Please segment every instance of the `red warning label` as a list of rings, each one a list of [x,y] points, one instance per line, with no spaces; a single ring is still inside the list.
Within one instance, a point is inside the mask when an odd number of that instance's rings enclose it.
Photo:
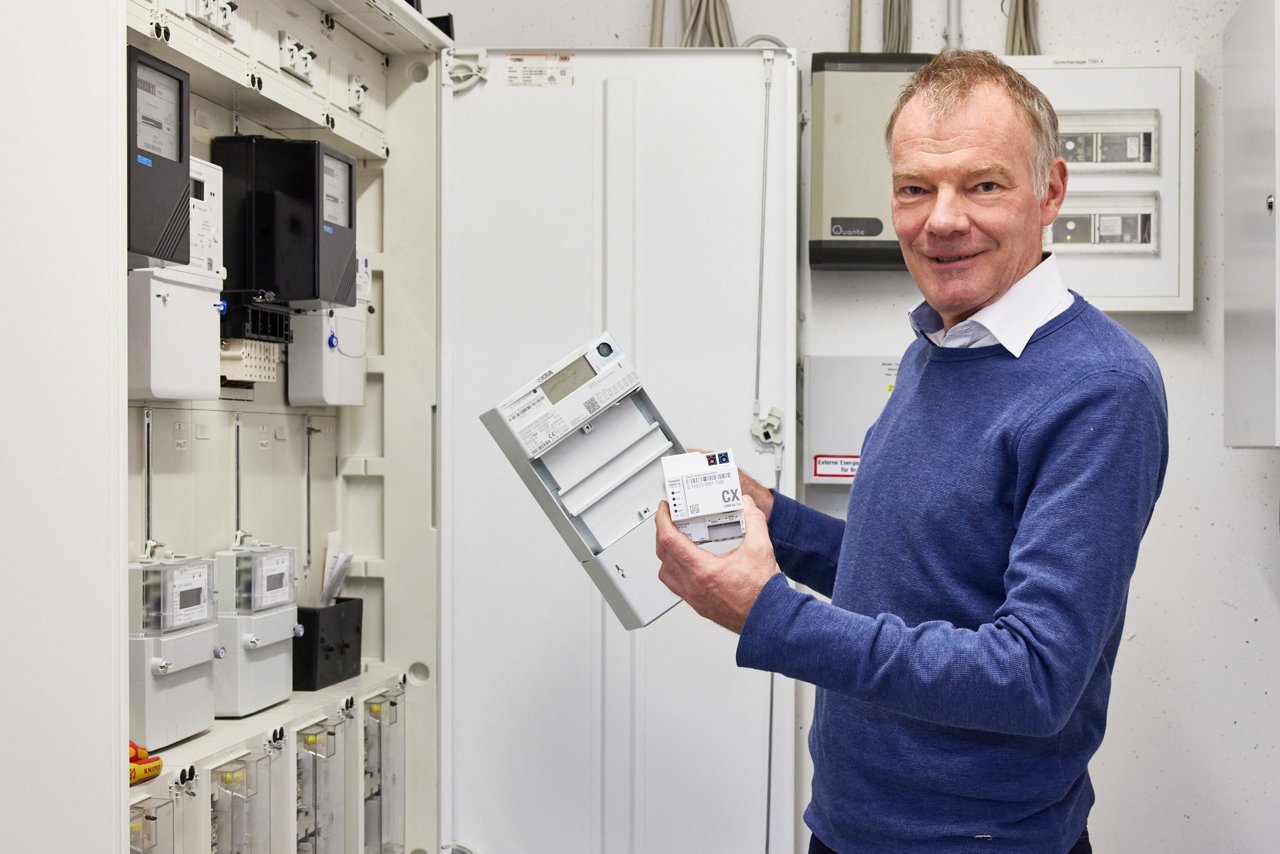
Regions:
[[[814,455],[813,460],[813,476],[820,478],[852,478],[856,476],[860,461],[860,455]]]

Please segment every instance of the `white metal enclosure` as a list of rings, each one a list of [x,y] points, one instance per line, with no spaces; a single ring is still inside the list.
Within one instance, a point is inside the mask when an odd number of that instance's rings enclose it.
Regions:
[[[792,53],[752,49],[708,51],[491,51],[479,57],[460,50],[444,55],[445,70],[487,64],[486,80],[444,91],[441,110],[441,383],[440,387],[441,671],[441,841],[481,852],[741,852],[789,849],[793,825],[793,687],[783,679],[735,668],[734,636],[700,619],[683,603],[645,630],[624,632],[478,420],[513,387],[601,330],[608,329],[635,362],[655,403],[686,446],[734,448],[741,467],[765,481],[774,479],[774,453],[757,445],[749,432],[754,400],[783,412],[782,436],[795,440],[795,319],[798,74]],[[757,286],[764,283],[757,391]],[[779,476],[785,492],[794,481],[790,454]],[[762,174],[767,182],[762,242]]]

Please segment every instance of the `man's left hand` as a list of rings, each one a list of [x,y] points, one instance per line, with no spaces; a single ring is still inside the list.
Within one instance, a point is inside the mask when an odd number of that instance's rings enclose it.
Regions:
[[[746,618],[761,589],[779,570],[768,533],[766,518],[750,496],[744,496],[743,514],[746,531],[743,543],[736,549],[723,555],[716,555],[697,546],[675,527],[666,502],[661,504],[656,515],[656,552],[661,562],[659,579],[694,608],[698,614],[736,633],[740,633]]]

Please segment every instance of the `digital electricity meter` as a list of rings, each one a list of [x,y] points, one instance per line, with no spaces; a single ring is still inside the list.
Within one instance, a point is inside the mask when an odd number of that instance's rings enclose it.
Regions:
[[[226,656],[215,663],[215,712],[218,717],[242,717],[287,699],[293,689],[293,639],[302,631],[297,619],[296,597],[296,549],[259,544],[222,551],[215,555],[219,589],[226,592],[220,597],[218,619],[219,641],[226,649]]]
[[[262,545],[219,552],[217,557],[219,588],[231,595],[234,590],[234,611],[241,613],[251,613],[295,603],[295,575],[296,549],[289,547],[276,547]],[[223,613],[230,612],[233,608],[227,608]]]
[[[141,562],[129,566],[129,607],[130,739],[154,751],[209,728],[214,718],[214,660],[225,653],[218,640],[213,560],[176,557],[162,560]]]
[[[657,577],[659,563],[654,553],[655,525],[653,517],[665,491],[661,457],[685,452],[643,388],[640,376],[607,332],[562,358],[481,417],[482,422],[626,629],[647,625],[680,601]]]
[[[159,636],[209,623],[215,618],[213,562],[209,560],[177,558],[133,565],[130,569],[130,616],[131,630],[138,635]]]

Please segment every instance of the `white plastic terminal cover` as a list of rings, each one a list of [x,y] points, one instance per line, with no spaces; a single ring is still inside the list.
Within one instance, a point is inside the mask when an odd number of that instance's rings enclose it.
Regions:
[[[740,478],[731,450],[704,453],[696,452],[662,457],[666,499],[676,526],[695,543],[713,542],[737,538],[744,535]]]

